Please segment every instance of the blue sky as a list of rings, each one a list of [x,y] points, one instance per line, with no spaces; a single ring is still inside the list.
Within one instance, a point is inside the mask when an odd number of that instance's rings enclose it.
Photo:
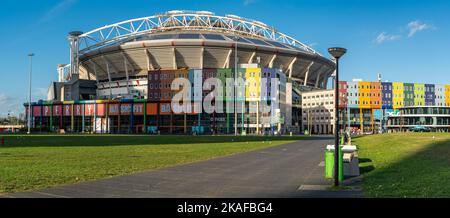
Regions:
[[[0,117],[11,111],[16,114],[23,110],[21,103],[27,101],[29,61],[27,55],[31,51],[35,53],[33,72],[33,100],[45,97],[45,93],[50,81],[56,80],[56,64],[69,62],[69,55],[67,33],[74,30],[88,31],[101,26],[128,19],[147,16],[170,10],[205,10],[214,12],[219,15],[232,14],[261,21],[275,27],[280,31],[310,45],[323,54],[327,55],[326,48],[334,46],[342,46],[348,48],[348,53],[342,60],[340,77],[344,79],[360,78],[366,80],[376,80],[376,73],[382,73],[383,80],[431,83],[450,83],[450,61],[448,51],[450,51],[450,2],[446,0],[421,1],[415,0],[340,0],[214,0],[129,0],[125,1],[67,0],[31,0],[27,1],[3,0],[0,9],[0,50]]]

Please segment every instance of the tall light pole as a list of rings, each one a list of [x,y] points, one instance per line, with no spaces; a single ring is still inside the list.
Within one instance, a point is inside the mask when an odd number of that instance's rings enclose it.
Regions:
[[[29,53],[28,55],[30,59],[30,63],[29,80],[29,93],[28,110],[28,129],[27,134],[30,134],[31,132],[31,97],[32,79],[32,59],[34,55],[34,53]]]
[[[333,48],[329,48],[328,51],[336,60],[336,68],[335,83],[334,87],[335,91],[335,148],[334,167],[334,184],[335,186],[339,186],[339,59],[348,51],[344,48],[335,47]]]
[[[234,124],[235,122],[234,129],[235,135],[238,135],[237,118],[237,109],[236,105],[237,101],[236,99],[237,89],[237,82],[238,64],[238,54],[237,56],[238,49],[237,51],[238,47],[239,36],[235,35],[234,37],[235,43],[235,56],[234,61],[235,66],[234,77],[234,110]]]

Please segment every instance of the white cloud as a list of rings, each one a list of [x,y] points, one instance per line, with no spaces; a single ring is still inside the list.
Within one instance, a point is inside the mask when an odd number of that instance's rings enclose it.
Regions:
[[[59,4],[54,5],[51,9],[44,14],[39,21],[39,23],[44,23],[49,21],[53,19],[59,15],[72,7],[78,0],[63,0],[58,3]]]
[[[423,31],[431,28],[432,26],[428,24],[424,23],[421,22],[416,20],[417,21],[413,21],[409,23],[408,23],[407,27],[409,31],[408,37],[412,37],[417,33],[421,31]]]
[[[12,113],[11,114],[16,116],[20,114],[20,113],[24,113],[25,109],[23,105],[24,103],[28,102],[28,91],[19,97],[10,95],[4,93],[0,93],[0,117],[4,117],[8,115],[8,113]],[[33,89],[32,94],[32,102],[36,102],[42,99],[42,100],[46,100],[47,98],[47,88],[42,88],[38,87]]]
[[[16,116],[23,112],[24,109],[22,105],[19,101],[18,99],[11,98],[11,97],[3,93],[0,93],[0,106],[1,104],[0,111],[0,117],[4,117],[8,115],[9,113]]]
[[[377,44],[381,44],[387,41],[392,41],[397,40],[401,38],[401,35],[396,35],[388,34],[385,32],[383,32],[379,34],[374,41]]]

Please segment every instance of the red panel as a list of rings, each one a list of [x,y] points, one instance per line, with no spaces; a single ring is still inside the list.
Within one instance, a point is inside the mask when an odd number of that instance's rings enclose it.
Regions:
[[[93,104],[85,104],[84,107],[85,107],[84,110],[85,116],[93,116],[95,111],[95,105]]]
[[[33,111],[33,116],[37,117],[40,116],[41,116],[41,106],[33,106],[32,113]]]
[[[63,115],[66,116],[71,116],[72,114],[72,105],[64,105],[63,108]]]
[[[83,105],[74,105],[74,112],[73,110],[74,116],[81,116],[83,115],[83,111],[82,110]]]
[[[109,115],[111,115],[116,116],[114,115],[119,115],[119,104],[110,104],[108,109]]]
[[[134,104],[134,106],[133,111],[134,115],[143,115],[144,113],[144,104],[140,103],[136,103],[138,104]]]
[[[43,116],[47,116],[45,117],[51,116],[51,111],[50,106],[43,106]]]
[[[54,105],[53,108],[53,116],[61,116],[62,114],[62,105]]]
[[[105,116],[106,109],[106,105],[104,104],[97,104],[97,109],[96,113],[97,111],[97,116],[101,116],[99,117]]]
[[[120,111],[121,115],[130,115],[131,113],[131,104],[121,104],[120,109]]]

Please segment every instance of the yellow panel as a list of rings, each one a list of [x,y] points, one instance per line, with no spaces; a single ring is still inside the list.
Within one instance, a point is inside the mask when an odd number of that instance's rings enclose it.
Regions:
[[[445,85],[445,94],[446,98],[445,96],[446,102],[446,106],[450,106],[450,85]]]
[[[261,69],[259,68],[247,68],[246,71],[246,100],[249,101],[259,101],[260,99],[260,94],[261,84],[260,86],[261,80]]]
[[[404,86],[402,82],[393,82],[393,108],[395,109],[400,108],[404,106]]]

